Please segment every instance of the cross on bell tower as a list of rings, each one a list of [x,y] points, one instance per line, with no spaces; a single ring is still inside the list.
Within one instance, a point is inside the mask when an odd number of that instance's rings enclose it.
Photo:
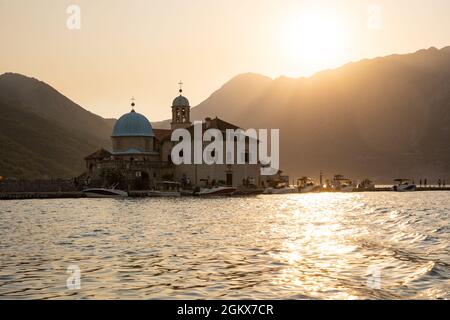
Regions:
[[[172,107],[172,119],[171,126],[172,130],[180,128],[186,128],[191,126],[190,117],[190,107],[188,99],[182,95],[183,91],[183,83],[180,79],[179,86],[179,91],[180,95],[173,100]]]

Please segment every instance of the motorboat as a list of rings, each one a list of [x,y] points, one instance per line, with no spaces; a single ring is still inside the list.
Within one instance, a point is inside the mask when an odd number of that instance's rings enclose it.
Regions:
[[[181,189],[180,192],[181,196],[194,196],[195,194],[195,190],[193,189]]]
[[[231,194],[234,196],[244,196],[259,195],[263,193],[264,191],[264,189],[260,188],[239,188],[234,192]]]
[[[345,176],[339,175],[335,175],[335,176],[332,182],[332,187],[334,191],[343,192],[352,192],[356,189],[356,184],[350,179],[343,177]]]
[[[219,186],[217,187],[207,188],[203,188],[199,191],[195,193],[195,195],[200,196],[225,196],[232,195],[236,190],[236,188],[232,187],[227,187]]]
[[[410,179],[395,179],[394,182],[397,183],[393,186],[393,190],[399,192],[417,191],[417,185],[413,183]]]
[[[272,187],[266,188],[263,193],[264,194],[288,194],[297,193],[298,191],[298,189],[294,187],[288,185],[284,183],[281,183],[274,187]]]
[[[358,184],[357,189],[360,190],[364,191],[365,190],[374,190],[375,188],[375,184],[369,179],[365,179],[360,183]]]
[[[301,193],[307,193],[317,191],[320,189],[320,186],[316,185],[314,181],[311,178],[305,177],[302,178],[297,180],[298,190]]]
[[[89,198],[108,198],[127,197],[128,193],[124,191],[117,189],[97,188],[89,188],[91,189],[87,189],[83,190],[83,193]]]

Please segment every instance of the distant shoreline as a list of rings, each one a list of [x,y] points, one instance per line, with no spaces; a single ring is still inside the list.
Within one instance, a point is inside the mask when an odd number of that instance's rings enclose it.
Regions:
[[[86,198],[86,195],[81,191],[74,191],[72,192],[0,192],[0,200],[11,200],[44,199],[71,199]],[[383,186],[368,190],[356,190],[347,193],[381,192],[394,192],[391,187]],[[411,191],[414,192],[446,191],[450,191],[450,187],[443,187],[431,186],[429,187],[418,187],[416,191]],[[136,191],[129,191],[129,198],[143,198],[142,192]],[[314,192],[317,193],[345,193],[347,192],[325,191],[320,192]],[[144,198],[159,198],[156,196],[148,196]],[[264,195],[269,197],[274,195]],[[225,198],[234,197],[232,196],[228,196]],[[189,198],[193,196],[191,196],[185,196]],[[238,196],[242,197],[242,195],[237,195]],[[313,192],[308,194],[314,194]]]

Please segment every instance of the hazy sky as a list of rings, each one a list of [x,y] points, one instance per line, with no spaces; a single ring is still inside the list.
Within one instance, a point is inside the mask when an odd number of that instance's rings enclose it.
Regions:
[[[35,77],[48,83],[87,109],[106,117],[116,117],[129,111],[129,98],[135,95],[138,109],[153,121],[169,118],[171,102],[177,94],[179,80],[183,80],[185,93],[193,105],[197,105],[232,77],[243,72],[257,72],[274,78],[283,75],[294,77],[308,76],[322,69],[333,68],[352,61],[395,53],[406,53],[433,46],[438,48],[450,45],[450,0],[338,0],[334,1],[300,0],[62,0],[0,0],[0,73],[11,71]],[[71,30],[67,26],[69,5],[78,5],[81,11],[81,29]]]

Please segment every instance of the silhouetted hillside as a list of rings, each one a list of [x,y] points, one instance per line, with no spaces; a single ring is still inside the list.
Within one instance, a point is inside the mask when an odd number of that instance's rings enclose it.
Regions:
[[[0,155],[0,176],[21,178],[56,177],[69,177],[77,175],[83,172],[83,157],[101,147],[109,147],[112,123],[82,108],[43,82],[17,74],[8,73],[0,76],[0,143],[2,151]]]
[[[303,175],[316,177],[321,169],[329,176],[337,172],[355,178],[371,177],[385,183],[395,177],[426,178],[430,179],[441,177],[450,180],[450,47],[439,50],[432,48],[405,55],[395,55],[348,64],[340,68],[319,73],[312,77],[295,79],[283,77],[274,80],[257,74],[245,74],[235,77],[192,110],[192,119],[197,120],[216,116],[245,128],[281,128],[281,167],[293,178]],[[111,130],[115,120],[102,118],[85,110],[42,82],[15,74],[0,75],[0,143],[2,151],[0,158],[0,175],[21,177],[68,176],[80,173],[83,169],[83,157],[100,147],[109,148]],[[168,127],[169,121],[154,123],[154,127]]]
[[[283,77],[273,80],[253,74],[235,77],[198,106],[192,109],[192,118],[197,120],[216,115],[244,127],[281,128],[281,159],[283,168],[294,177],[301,175],[317,176],[321,168],[329,175],[340,173],[357,178],[368,176],[386,181],[395,176],[416,177],[429,177],[450,176],[450,47],[439,50],[432,48],[405,55],[396,55],[348,64],[338,69],[321,72],[312,77],[295,79]]]

